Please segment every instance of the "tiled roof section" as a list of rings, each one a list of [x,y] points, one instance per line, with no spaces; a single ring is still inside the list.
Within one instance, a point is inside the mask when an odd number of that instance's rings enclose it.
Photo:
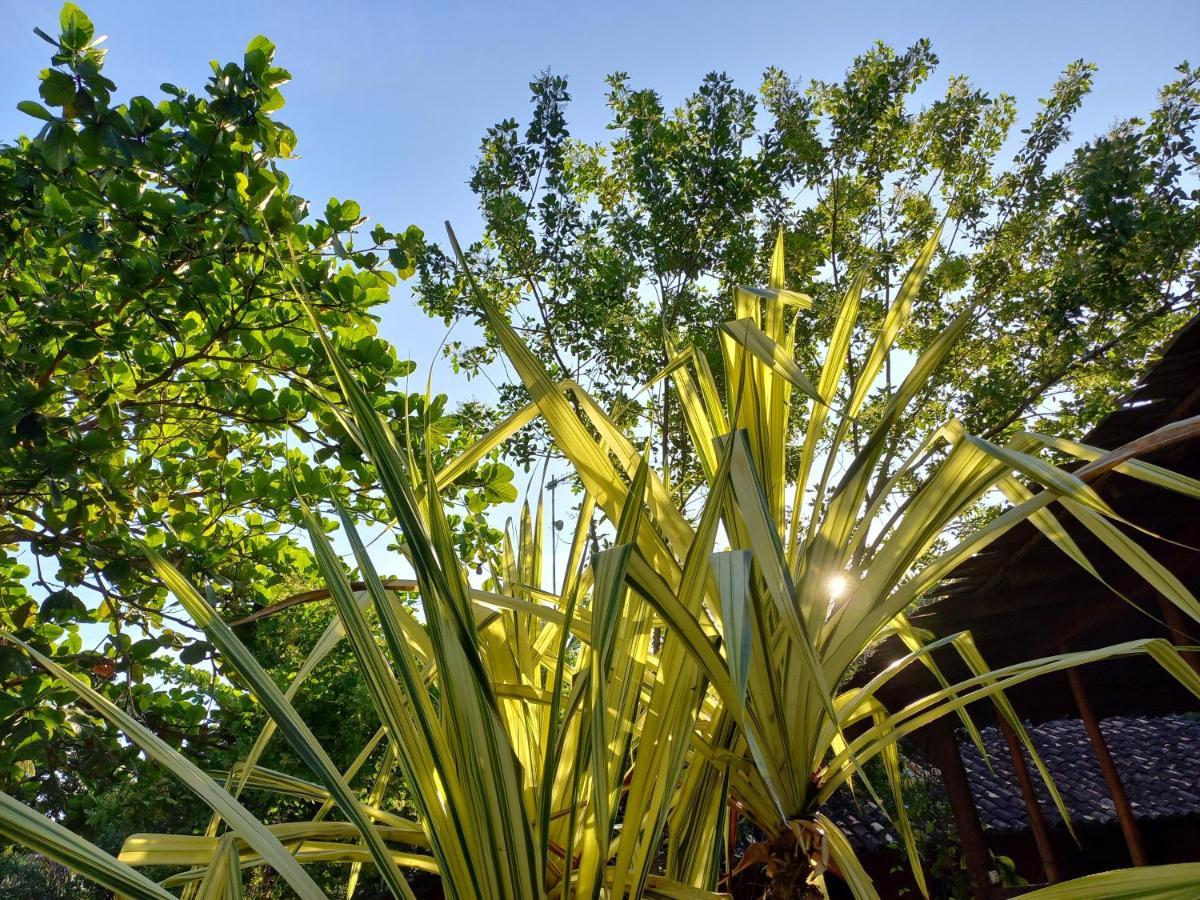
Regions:
[[[842,788],[836,792],[824,806],[823,811],[844,832],[851,843],[859,851],[876,851],[900,844],[898,835],[885,815],[860,788],[853,797],[848,789]]]
[[[1200,720],[1184,716],[1169,716],[1160,718],[1116,717],[1102,721],[1101,728],[1119,771],[1137,819],[1200,816]],[[1116,822],[1115,810],[1082,723],[1078,720],[1054,720],[1030,727],[1031,738],[1050,771],[1076,825],[1101,825]],[[972,743],[959,745],[984,829],[996,833],[1018,832],[1030,827],[1006,743],[993,726],[981,731],[993,767],[990,771]],[[860,851],[874,851],[898,844],[893,827],[879,808],[860,790],[856,801],[844,789],[833,796],[823,809]],[[1062,827],[1062,821],[1030,762],[1031,775],[1049,827]]]
[[[1137,818],[1149,819],[1200,815],[1200,721],[1184,716],[1156,718],[1114,717],[1101,722],[1101,728]],[[1053,720],[1030,729],[1033,741],[1047,766],[1075,824],[1105,824],[1116,820],[1115,809],[1081,720]],[[994,728],[983,729],[985,743],[995,771],[989,770],[973,745],[963,745],[962,755],[985,829],[1004,833],[1028,828],[1027,817],[1006,744]],[[1051,828],[1063,824],[1035,770],[1029,765],[1035,789]]]

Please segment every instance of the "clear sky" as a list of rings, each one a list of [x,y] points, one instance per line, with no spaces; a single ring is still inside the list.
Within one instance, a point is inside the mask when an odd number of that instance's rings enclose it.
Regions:
[[[529,80],[546,67],[569,78],[574,101],[568,116],[574,136],[597,141],[605,136],[604,76],[618,70],[629,72],[634,86],[656,88],[670,107],[692,92],[707,71],[727,70],[745,90],[757,90],[763,69],[777,65],[794,77],[835,79],[877,38],[901,48],[928,36],[942,61],[925,93],[941,93],[948,75],[965,73],[980,89],[1016,95],[1023,126],[1066,63],[1082,57],[1100,65],[1094,92],[1076,121],[1075,135],[1089,137],[1120,119],[1152,109],[1157,91],[1184,58],[1200,64],[1200,0],[1104,0],[908,3],[861,0],[852,4],[797,2],[491,2],[430,3],[292,0],[77,0],[108,40],[107,74],[117,83],[120,100],[139,94],[160,100],[159,84],[167,81],[199,91],[210,73],[209,60],[241,60],[247,40],[262,32],[277,44],[277,62],[294,74],[280,118],[296,130],[300,157],[288,166],[295,190],[321,209],[327,197],[354,198],[371,218],[399,231],[413,222],[439,240],[447,218],[465,241],[477,235],[480,221],[467,182],[483,130],[503,118],[527,116]],[[31,32],[35,25],[56,34],[60,0],[0,0],[0,141],[35,130],[37,123],[14,108],[20,100],[37,98],[37,76],[51,49]],[[411,304],[408,287],[402,284],[383,313],[382,332],[425,373],[446,330]],[[490,399],[486,381],[464,384],[443,364],[435,371],[434,388],[456,399]]]
[[[249,38],[263,32],[278,45],[277,61],[294,73],[280,117],[298,132],[300,157],[290,167],[295,190],[322,207],[329,195],[356,199],[371,218],[397,230],[413,223],[441,238],[441,222],[449,217],[463,239],[476,235],[480,223],[466,182],[484,129],[502,118],[526,116],[529,79],[546,67],[569,77],[574,99],[569,115],[575,136],[600,140],[606,122],[603,77],[614,70],[629,71],[636,86],[655,87],[671,106],[692,91],[706,71],[727,70],[745,89],[756,90],[762,69],[775,64],[795,76],[834,79],[876,38],[903,47],[926,35],[942,60],[929,89],[938,92],[949,75],[963,72],[985,91],[1013,93],[1024,124],[1064,64],[1081,56],[1101,66],[1094,92],[1077,121],[1076,135],[1090,136],[1125,116],[1147,111],[1179,61],[1200,56],[1200,0],[984,2],[903,3],[862,0],[852,4],[800,2],[541,2],[443,3],[228,0],[78,0],[108,40],[108,71],[122,99],[140,93],[157,100],[164,80],[199,90],[209,74],[208,60],[239,60]],[[35,25],[56,34],[59,3],[54,0],[0,0],[0,140],[34,129],[35,122],[14,109],[18,100],[36,98],[38,72],[47,62],[49,47],[31,33]],[[415,310],[403,285],[384,314],[383,332],[403,355],[428,365],[445,330]],[[462,386],[445,368],[435,375],[435,388],[460,398],[486,389],[485,382]]]

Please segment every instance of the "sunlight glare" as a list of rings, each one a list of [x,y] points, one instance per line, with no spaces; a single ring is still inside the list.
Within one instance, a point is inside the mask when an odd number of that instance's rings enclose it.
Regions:
[[[827,583],[828,592],[831,600],[835,601],[844,596],[848,588],[848,579],[843,575],[837,574],[830,577]]]

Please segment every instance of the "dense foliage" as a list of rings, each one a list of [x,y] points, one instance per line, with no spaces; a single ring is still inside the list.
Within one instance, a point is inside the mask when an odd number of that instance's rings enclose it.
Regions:
[[[314,578],[311,556],[292,539],[294,485],[339,496],[358,516],[386,517],[371,474],[327,403],[333,374],[294,298],[294,283],[308,289],[340,352],[400,432],[410,423],[435,454],[454,450],[470,437],[440,398],[406,393],[403,381],[413,367],[377,336],[373,313],[399,278],[409,276],[423,241],[418,230],[367,229],[358,203],[332,199],[318,215],[292,190],[285,168],[297,136],[276,118],[288,73],[275,63],[273,45],[262,36],[251,41],[241,63],[217,64],[199,95],[166,83],[157,102],[140,95],[118,102],[91,21],[69,3],[63,11],[49,67],[40,74],[39,100],[19,104],[41,131],[0,147],[0,626],[48,648],[62,645],[74,671],[89,672],[172,741],[201,749],[236,739],[208,720],[210,706],[175,660],[213,672],[210,648],[164,606],[164,592],[140,560],[136,542],[147,541],[211,582],[226,613],[247,612]],[[94,780],[112,774],[112,756],[130,753],[61,705],[61,690],[0,647],[0,785],[62,811]],[[465,473],[455,488],[457,533],[468,558],[494,541],[481,512],[493,501],[514,496],[509,468],[494,462]],[[51,763],[34,777],[33,761]]]
[[[776,226],[788,230],[786,286],[813,296],[818,317],[799,326],[798,360],[810,372],[850,272],[867,272],[863,320],[878,324],[894,299],[903,269],[945,215],[953,222],[898,350],[919,349],[967,304],[981,301],[977,318],[888,453],[901,457],[906,445],[951,414],[988,438],[1004,435],[1030,417],[1045,416],[1047,429],[1080,432],[1106,412],[1154,350],[1196,304],[1200,257],[1200,194],[1196,186],[1200,74],[1184,63],[1154,109],[1083,142],[1072,142],[1071,123],[1091,88],[1094,67],[1081,61],[1069,65],[1018,136],[1016,100],[951,76],[936,99],[918,108],[912,95],[929,84],[938,60],[927,40],[901,52],[880,43],[858,57],[840,81],[802,81],[776,69],[766,70],[757,96],[714,72],[673,111],[653,89],[636,87],[620,72],[609,79],[610,138],[592,144],[572,135],[567,119],[570,96],[565,78],[546,74],[534,82],[527,125],[508,118],[487,131],[471,183],[485,221],[484,235],[466,254],[478,277],[517,321],[555,377],[573,377],[607,403],[622,400],[627,424],[640,415],[654,426],[659,455],[684,493],[696,486],[698,474],[679,409],[668,394],[630,395],[667,360],[662,338],[693,345],[718,367],[718,328],[732,313],[726,285],[762,283]],[[419,297],[425,309],[450,321],[467,313],[461,280],[445,254],[434,248],[420,267]],[[447,350],[467,374],[483,371],[497,350],[493,335],[476,344],[456,343]],[[857,339],[849,349],[845,391],[852,391],[870,347]],[[545,434],[531,433],[513,447],[522,456],[546,449]],[[877,416],[893,380],[890,360],[877,399],[863,413]],[[519,384],[504,387],[510,405],[525,402]]]
[[[784,288],[784,240],[779,234],[767,288],[737,290],[737,319],[722,326],[725,402],[702,355],[684,347],[669,373],[707,482],[697,521],[673,503],[663,478],[588,392],[556,384],[488,295],[473,285],[473,298],[586,491],[561,592],[544,590],[541,516],[523,515],[519,541],[506,546],[485,589],[470,585],[439,488],[522,426],[518,416],[440,471],[404,446],[308,309],[346,403],[343,424],[374,468],[404,541],[416,578],[388,586],[379,576],[349,513],[338,509],[362,585],[357,588],[303,494],[297,499],[335,615],[286,685],[280,685],[190,577],[146,544],[144,558],[268,718],[247,754],[226,772],[208,773],[51,656],[3,631],[1,637],[193,791],[214,813],[204,833],[143,833],[127,837],[116,857],[0,792],[0,833],[133,898],[227,900],[243,897],[243,867],[274,871],[303,900],[326,900],[318,864],[335,864],[350,896],[369,862],[392,897],[417,900],[434,872],[443,896],[473,900],[548,898],[715,900],[721,872],[735,866],[726,849],[726,814],[734,804],[765,833],[735,865],[765,870],[769,900],[827,898],[827,873],[836,873],[858,900],[880,900],[850,841],[821,805],[853,781],[883,805],[867,765],[877,763],[892,799],[889,811],[923,893],[928,889],[904,793],[898,741],[941,717],[958,714],[977,741],[967,705],[990,701],[1025,743],[1064,819],[1069,815],[1004,690],[1079,665],[1144,653],[1200,698],[1200,678],[1166,638],[1143,639],[989,669],[966,632],[935,637],[914,630],[904,611],[955,566],[1021,521],[1032,521],[1083,571],[1097,573],[1058,521],[1071,516],[1102,537],[1131,568],[1197,621],[1200,602],[1140,548],[1120,544],[1122,520],[1087,483],[1112,466],[1164,489],[1200,497],[1200,483],[1136,460],[1136,451],[1069,446],[1086,464],[1072,473],[1039,457],[1054,438],[1019,432],[1002,446],[972,435],[953,419],[928,437],[939,457],[892,516],[887,503],[912,461],[893,471],[884,457],[885,442],[971,318],[963,312],[918,356],[860,450],[847,447],[849,427],[897,337],[904,330],[941,236],[935,232],[904,279],[894,307],[874,335],[865,377],[845,410],[830,407],[847,364],[842,350],[858,327],[863,277],[857,275],[843,298],[818,384],[809,383],[794,361],[792,338],[810,300]],[[319,737],[297,704],[314,670],[345,639],[379,727],[349,766],[330,756],[341,735]],[[1069,882],[1045,896],[1174,896],[1194,882],[1200,863],[1107,873],[1086,889]],[[827,418],[834,427],[832,458],[848,462],[826,501],[788,515],[785,500],[816,476],[812,453]],[[1013,506],[944,552],[929,552],[946,527],[992,488],[1006,493]],[[878,697],[881,686],[912,664],[928,666],[944,685],[900,710],[887,709]],[[846,682],[857,661],[884,635],[898,635],[910,652],[863,684]],[[791,487],[783,477],[793,390],[811,401],[798,477]],[[308,770],[300,777],[263,765],[276,732]],[[973,675],[949,685],[931,653],[953,645]],[[265,816],[246,805],[242,794],[261,792],[285,799]],[[612,547],[595,550],[593,516],[612,528]],[[406,789],[397,811],[382,806],[393,779]],[[888,483],[879,502],[866,500],[875,479]],[[1168,426],[1155,440],[1178,440],[1182,430]],[[160,866],[175,870],[156,882],[146,876]],[[418,615],[404,603],[415,592]]]
[[[905,613],[941,578],[1014,525],[1030,520],[1084,572],[1100,577],[1060,523],[1076,519],[1182,612],[1200,621],[1200,601],[1137,543],[1089,481],[1109,469],[1200,499],[1200,483],[1138,460],[1020,429],[1031,414],[1074,426],[1092,419],[1195,296],[1199,194],[1193,192],[1200,80],[1186,65],[1147,121],[1129,120],[1061,160],[1091,69],[1069,66],[1006,170],[997,161],[1016,110],[954,78],[942,99],[913,112],[907,100],[937,63],[925,41],[901,54],[877,45],[838,83],[799,84],[771,69],[758,100],[715,74],[675,113],[620,74],[610,80],[615,141],[585,146],[568,135],[565,80],[539,78],[530,128],[506,121],[489,132],[473,182],[487,220],[483,240],[452,258],[414,231],[365,230],[357,203],[333,200],[313,218],[283,170],[296,136],[274,118],[286,77],[265,37],[252,39],[241,64],[216,65],[203,97],[166,84],[164,100],[115,104],[91,21],[68,2],[39,96],[20,108],[43,124],[37,136],[0,147],[0,798],[0,836],[37,853],[0,848],[0,890],[80,897],[88,889],[57,862],[124,896],[224,900],[243,897],[354,895],[360,884],[409,900],[431,889],[456,898],[712,898],[732,868],[760,870],[771,899],[823,896],[830,871],[861,900],[878,900],[873,884],[823,803],[857,784],[890,816],[922,891],[929,834],[912,820],[898,742],[944,715],[979,739],[966,707],[989,701],[1027,746],[1063,819],[1069,816],[1004,691],[1030,679],[1114,657],[1148,655],[1199,697],[1200,679],[1166,639],[1144,639],[990,670],[967,633],[933,636],[914,630]],[[502,357],[515,375],[488,433],[401,385],[412,367],[376,336],[372,309],[415,270],[426,309],[483,324],[484,344],[449,348],[469,374]],[[517,460],[559,455],[582,493],[564,572],[546,578],[541,508],[503,538],[488,525],[488,504],[516,496],[497,450],[506,443]],[[1037,896],[1144,896],[1194,885],[1199,864],[1113,874]],[[884,708],[877,693],[901,669],[927,665],[943,686],[901,711]],[[416,577],[380,579],[359,525],[391,537]],[[849,677],[882,637],[898,636],[909,654],[865,683]],[[730,808],[752,822],[762,839],[734,860],[727,844]],[[948,686],[932,653],[954,649],[973,676]],[[980,517],[980,500],[999,494],[1009,506]],[[329,541],[339,527],[353,567]]]

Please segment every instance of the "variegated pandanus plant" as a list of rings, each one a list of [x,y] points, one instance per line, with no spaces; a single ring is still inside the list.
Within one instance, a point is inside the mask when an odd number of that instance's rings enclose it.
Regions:
[[[445,897],[470,900],[718,897],[731,801],[767,835],[741,865],[766,864],[773,898],[822,896],[829,872],[841,877],[859,899],[878,896],[846,837],[819,809],[834,792],[851,781],[875,791],[862,766],[879,757],[917,883],[925,886],[901,787],[899,740],[941,716],[958,716],[978,741],[965,707],[988,698],[1033,751],[1005,689],[1076,664],[1146,653],[1200,697],[1200,680],[1165,640],[1146,640],[989,670],[966,634],[927,636],[910,626],[905,611],[954,567],[1019,522],[1030,519],[1087,572],[1096,572],[1060,526],[1061,515],[1079,519],[1185,613],[1200,621],[1200,604],[1167,570],[1124,538],[1114,513],[1086,482],[1108,467],[1199,498],[1199,483],[1115,453],[1023,433],[998,446],[947,422],[897,465],[884,452],[890,434],[970,321],[964,312],[918,357],[854,447],[846,440],[907,318],[939,242],[933,235],[871,340],[871,350],[850,391],[840,390],[865,278],[851,282],[814,382],[794,360],[795,318],[811,306],[808,297],[783,288],[783,241],[777,241],[767,289],[734,288],[734,321],[723,327],[724,381],[719,384],[702,354],[669,345],[668,377],[684,413],[706,488],[699,514],[685,514],[629,435],[578,384],[555,382],[464,268],[473,301],[533,399],[451,465],[437,472],[403,445],[327,340],[302,286],[295,288],[326,348],[341,389],[335,411],[374,467],[415,577],[404,583],[381,580],[349,516],[340,516],[362,587],[355,589],[318,516],[298,499],[335,614],[293,682],[282,691],[217,613],[212,595],[148,548],[151,567],[271,717],[247,759],[229,773],[206,773],[53,659],[24,644],[29,656],[180,780],[214,811],[205,835],[134,835],[116,859],[10,798],[0,796],[0,833],[70,866],[125,897],[240,898],[244,869],[268,865],[304,900],[325,896],[305,865],[342,863],[349,897],[369,865],[395,897],[416,900],[409,872],[436,873]],[[483,587],[472,584],[457,553],[439,491],[539,415],[583,488],[580,510],[561,589],[544,589],[541,513],[527,514]],[[343,639],[352,647],[379,719],[379,731],[346,770],[332,761],[290,702],[318,663]],[[1111,873],[1045,889],[1041,897],[1179,897],[1200,878],[1196,864]],[[875,696],[883,684],[907,665],[930,666],[944,687],[901,710],[887,710]],[[275,791],[311,800],[314,815],[299,821],[260,823],[238,799],[245,789]],[[903,639],[910,653],[866,684],[845,688],[845,677],[873,644],[892,634]],[[940,552],[936,543],[992,489],[1009,497],[1011,508]],[[277,732],[311,771],[308,778],[265,770],[258,759]],[[955,647],[975,675],[948,685],[930,655],[943,644]],[[1087,465],[1068,473],[1037,456],[1044,445],[1080,455]],[[412,800],[405,816],[381,809],[381,798],[398,777]],[[790,420],[797,390],[810,409],[797,441]],[[178,870],[159,884],[137,871],[147,865]],[[1035,752],[1033,757],[1062,813],[1067,812]],[[608,548],[591,538],[597,518]],[[417,596],[415,615],[398,592]]]
[[[944,715],[958,716],[980,747],[979,733],[964,710],[970,703],[989,698],[1028,748],[1065,822],[1070,815],[1004,691],[1022,682],[1077,665],[1133,654],[1148,654],[1199,697],[1200,680],[1166,639],[1142,640],[990,670],[966,633],[932,636],[914,630],[905,612],[952,569],[1018,523],[1029,519],[1085,572],[1100,576],[1060,525],[1061,516],[1076,518],[1183,612],[1200,622],[1200,603],[1168,570],[1124,535],[1116,514],[1087,483],[1094,475],[1119,465],[1123,473],[1200,499],[1200,483],[1137,460],[1128,449],[1109,452],[1032,433],[1019,433],[1002,446],[967,433],[957,421],[948,421],[895,463],[890,438],[970,322],[975,309],[964,309],[914,360],[898,386],[884,394],[852,447],[849,437],[889,358],[940,244],[940,227],[915,260],[875,334],[865,336],[871,351],[845,390],[847,352],[856,331],[866,275],[853,278],[842,300],[815,379],[795,361],[795,319],[811,306],[810,297],[784,288],[784,240],[777,236],[767,288],[733,287],[734,319],[722,327],[723,382],[718,382],[703,354],[668,344],[669,363],[656,380],[669,377],[705,478],[706,494],[698,515],[684,514],[657,475],[634,479],[644,462],[631,441],[577,384],[555,384],[489,298],[478,290],[459,252],[460,267],[485,324],[493,331],[556,442],[602,515],[614,524],[628,518],[631,502],[643,510],[630,544],[626,578],[634,593],[650,604],[667,633],[659,663],[681,696],[706,696],[687,712],[696,727],[686,759],[670,814],[665,872],[670,879],[711,889],[729,797],[769,838],[753,851],[772,875],[769,897],[820,896],[823,870],[832,869],[863,899],[877,895],[844,834],[819,810],[836,790],[854,780],[874,790],[860,769],[878,756],[894,803],[896,824],[919,887],[926,887],[901,789],[899,740]],[[914,663],[933,669],[943,688],[901,710],[886,710],[875,695],[897,673]],[[840,688],[866,651],[889,634],[901,638],[910,652],[865,685]],[[1012,505],[986,524],[963,533],[960,520],[994,489]],[[930,655],[943,644],[954,646],[975,676],[949,685]],[[1052,465],[1038,454],[1048,446],[1086,462],[1073,472]],[[1144,447],[1200,434],[1200,422],[1188,422]],[[798,438],[791,420],[796,392],[809,408]],[[659,736],[642,733],[637,762]],[[934,552],[957,524],[954,546]],[[790,471],[788,453],[799,446],[799,463]],[[709,572],[696,576],[700,558],[708,558]],[[1181,869],[1157,875],[1178,880]]]

